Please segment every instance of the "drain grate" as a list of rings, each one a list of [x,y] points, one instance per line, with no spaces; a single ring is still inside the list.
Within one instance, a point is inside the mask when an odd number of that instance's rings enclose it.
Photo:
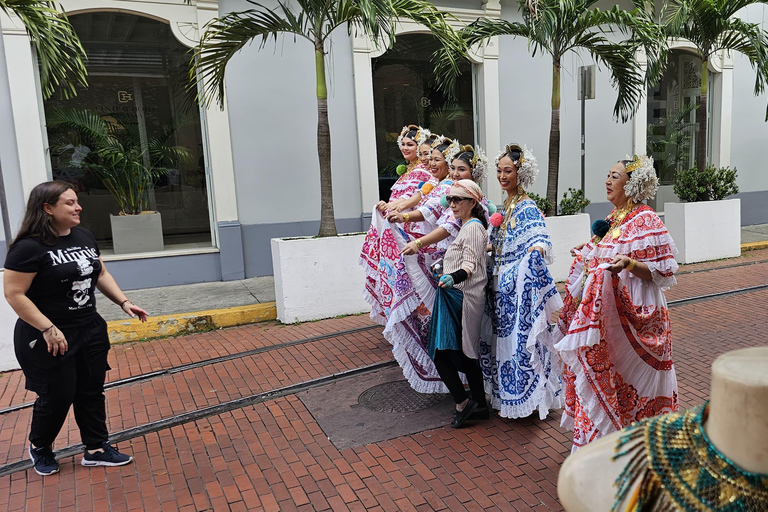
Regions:
[[[414,391],[406,380],[399,380],[374,386],[361,393],[358,399],[358,403],[369,410],[383,412],[400,413],[424,410],[437,405],[445,401],[448,395],[444,394],[424,394]]]

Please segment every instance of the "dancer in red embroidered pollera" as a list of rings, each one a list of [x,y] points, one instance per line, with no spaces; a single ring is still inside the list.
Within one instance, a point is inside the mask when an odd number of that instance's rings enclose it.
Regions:
[[[630,160],[622,160],[612,167],[606,181],[607,198],[615,207],[607,219],[596,221],[592,227],[594,235],[589,242],[571,250],[574,259],[566,285],[564,304],[559,320],[560,340],[555,347],[564,363],[565,408],[561,424],[573,431],[573,450],[641,419],[678,410],[677,384],[672,355],[669,314],[664,291],[676,283],[674,275],[678,268],[674,256],[677,250],[665,226],[653,210],[641,202],[655,195],[658,184],[651,157],[637,156]]]

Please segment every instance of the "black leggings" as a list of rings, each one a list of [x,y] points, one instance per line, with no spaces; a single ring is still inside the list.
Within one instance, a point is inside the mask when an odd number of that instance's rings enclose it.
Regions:
[[[482,371],[477,360],[467,357],[463,352],[456,350],[437,350],[435,354],[434,363],[438,373],[448,389],[455,403],[459,404],[469,398],[458,372],[465,373],[472,398],[477,403],[479,408],[487,407]]]
[[[16,354],[26,378],[26,389],[36,392],[38,396],[34,404],[29,440],[36,447],[51,446],[65,422],[71,405],[74,409],[75,419],[79,427],[82,441],[87,449],[98,449],[109,439],[106,421],[104,386],[106,372],[109,368],[107,358],[110,347],[106,323],[99,315],[84,325],[60,329],[66,338],[70,349],[63,355],[53,356],[47,352],[47,345],[40,332],[22,321],[17,322],[14,334],[14,342]],[[33,347],[28,346],[34,341]]]

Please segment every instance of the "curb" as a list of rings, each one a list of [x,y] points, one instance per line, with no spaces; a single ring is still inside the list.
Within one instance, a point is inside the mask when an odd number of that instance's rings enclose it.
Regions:
[[[275,302],[188,313],[182,313],[162,316],[150,317],[146,323],[141,323],[138,319],[107,321],[110,342],[119,343],[206,331],[218,328],[229,327],[253,323],[275,320],[277,315]]]
[[[744,252],[748,251],[757,250],[768,249],[768,241],[762,241],[760,242],[745,243],[741,244],[741,251]]]

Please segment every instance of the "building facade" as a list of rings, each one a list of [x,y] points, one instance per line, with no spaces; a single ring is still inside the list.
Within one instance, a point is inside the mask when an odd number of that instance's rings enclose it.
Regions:
[[[3,47],[0,64],[0,154],[13,232],[17,231],[27,195],[36,184],[53,178],[75,182],[84,210],[82,223],[96,234],[111,271],[127,289],[271,275],[270,238],[315,235],[319,225],[320,198],[316,138],[315,68],[312,44],[288,37],[259,51],[258,44],[248,46],[227,65],[225,108],[196,106],[185,86],[188,51],[199,39],[201,29],[210,19],[251,6],[244,0],[199,0],[188,5],[181,0],[65,0],[61,1],[88,54],[89,88],[71,100],[42,99],[35,57],[19,21],[2,17]],[[329,98],[335,214],[340,233],[365,230],[372,207],[386,189],[398,157],[394,140],[403,124],[421,123],[487,149],[491,160],[502,146],[513,141],[526,144],[538,157],[541,174],[532,191],[544,196],[550,119],[551,63],[545,56],[530,57],[526,41],[502,38],[470,55],[458,87],[458,98],[450,101],[437,92],[428,60],[435,42],[418,26],[403,22],[393,48],[386,50],[342,30],[335,34],[328,62]],[[595,98],[586,102],[586,191],[593,217],[609,212],[603,182],[608,169],[627,154],[657,151],[667,181],[694,156],[697,124],[686,106],[697,100],[701,61],[685,41],[676,41],[666,78],[646,95],[635,116],[625,124],[611,118],[616,96],[606,71],[597,69]],[[161,213],[164,251],[114,254],[109,216],[120,210],[100,180],[70,164],[85,152],[70,133],[48,127],[52,114],[75,110],[95,112],[142,148],[163,137],[169,145],[186,147],[187,156],[161,177],[151,195],[150,207]],[[744,56],[722,54],[709,62],[709,159],[714,165],[738,168],[743,225],[768,223],[768,173],[763,171],[762,143],[768,139],[768,125],[764,121],[767,96],[753,96],[754,73]],[[580,186],[580,106],[577,96],[578,67],[592,63],[591,57],[572,54],[562,64],[560,193]],[[519,19],[517,1],[442,0],[437,4],[457,17],[457,26],[483,16]],[[659,146],[672,129],[687,133],[689,144],[671,158]],[[761,22],[768,12],[763,5],[739,13],[746,21]],[[501,203],[501,192],[492,173],[485,185],[489,197]]]

